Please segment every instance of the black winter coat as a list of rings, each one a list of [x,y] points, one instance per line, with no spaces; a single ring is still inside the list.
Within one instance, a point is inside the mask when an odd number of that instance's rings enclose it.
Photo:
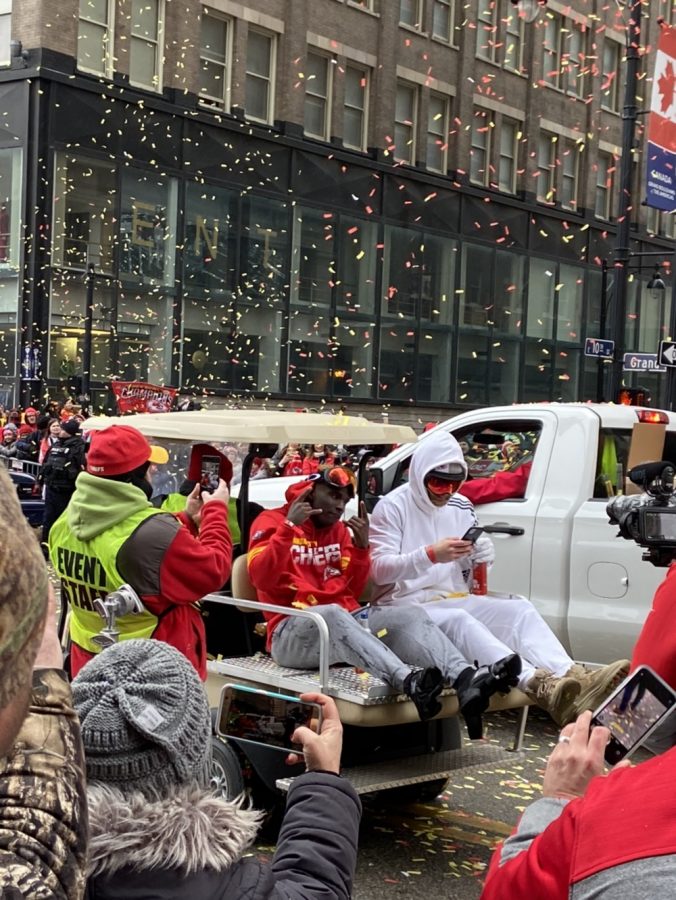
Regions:
[[[84,900],[283,900],[350,900],[356,862],[361,803],[350,783],[336,776],[324,773],[307,773],[296,779],[291,788],[274,858],[270,864],[263,864],[253,856],[243,857],[255,837],[261,815],[196,791],[180,793],[169,799],[151,803],[139,793],[127,798],[116,789],[95,785],[90,788],[90,873]]]

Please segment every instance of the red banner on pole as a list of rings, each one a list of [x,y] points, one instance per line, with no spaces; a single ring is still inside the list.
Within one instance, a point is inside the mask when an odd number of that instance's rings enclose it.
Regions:
[[[121,414],[129,412],[170,412],[177,393],[177,388],[157,386],[142,382],[111,381],[111,389],[116,399],[118,410]]]

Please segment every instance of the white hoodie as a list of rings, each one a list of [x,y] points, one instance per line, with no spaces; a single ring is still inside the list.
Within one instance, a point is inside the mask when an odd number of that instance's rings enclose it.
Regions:
[[[462,452],[456,440],[445,431],[439,431],[420,441],[413,452],[409,472],[409,482],[395,489],[378,502],[370,518],[371,577],[375,585],[373,602],[379,604],[423,603],[451,593],[468,593],[467,578],[470,568],[470,556],[454,562],[432,564],[425,548],[445,538],[461,538],[469,528],[477,523],[472,503],[458,492],[452,496],[445,507],[435,507],[429,499],[424,483],[425,476],[433,469],[448,463],[460,463],[467,470]]]

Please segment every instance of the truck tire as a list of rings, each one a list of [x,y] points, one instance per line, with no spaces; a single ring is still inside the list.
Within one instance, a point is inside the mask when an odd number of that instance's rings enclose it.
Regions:
[[[227,800],[232,800],[242,794],[245,788],[240,760],[235,750],[228,744],[216,737],[212,737],[212,772],[210,782],[210,787],[215,796]]]

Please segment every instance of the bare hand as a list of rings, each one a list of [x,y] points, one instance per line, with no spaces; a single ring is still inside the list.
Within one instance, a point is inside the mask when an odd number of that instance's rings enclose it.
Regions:
[[[319,704],[322,709],[321,729],[319,734],[304,726],[297,728],[292,736],[292,742],[301,744],[303,749],[306,771],[322,770],[339,774],[343,731],[335,701],[328,696],[317,693],[306,693],[301,695],[300,699],[305,702]],[[287,763],[292,765],[303,761],[303,757],[299,754],[291,753],[287,758]]]
[[[363,500],[359,506],[360,517],[354,516],[347,520],[345,524],[352,531],[353,541],[356,547],[363,549],[369,548],[369,522],[367,510]]]
[[[201,488],[199,484],[196,485],[188,496],[185,509],[186,513],[196,526],[200,525],[203,503],[203,499],[201,495]]]
[[[56,599],[53,587],[50,582],[48,589],[48,603],[41,645],[38,650],[34,663],[34,668],[52,668],[59,669],[63,668],[63,654],[57,631],[56,608]]]
[[[219,500],[223,502],[227,505],[230,497],[229,490],[226,481],[220,478],[218,486],[212,493],[205,491],[202,492],[201,497],[203,504],[216,500]]]
[[[470,554],[474,545],[469,541],[464,541],[460,538],[445,538],[431,546],[436,561],[440,563],[446,563],[455,561]]]
[[[313,483],[295,499],[289,508],[287,515],[287,519],[295,525],[302,525],[309,517],[321,514],[324,510],[313,508],[308,498],[314,487]]]
[[[596,726],[590,731],[592,711],[584,711],[574,723],[570,723],[562,729],[561,736],[569,737],[570,741],[557,743],[548,760],[543,783],[543,796],[571,799],[583,796],[590,781],[604,771],[604,753],[610,733],[606,727]],[[629,761],[622,761],[615,768],[630,766]]]

